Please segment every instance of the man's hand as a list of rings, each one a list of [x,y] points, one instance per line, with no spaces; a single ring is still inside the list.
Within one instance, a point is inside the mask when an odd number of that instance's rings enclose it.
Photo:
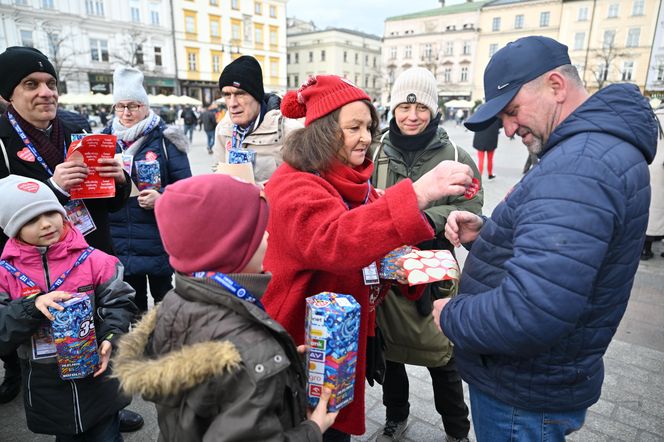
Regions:
[[[162,195],[157,191],[152,189],[141,190],[138,197],[138,203],[141,208],[146,209],[154,209],[155,203]]]
[[[437,328],[442,332],[442,328],[440,322],[440,316],[443,310],[446,305],[450,300],[450,298],[444,298],[442,299],[438,299],[433,302],[433,309],[432,314],[434,322]]]
[[[97,171],[101,177],[106,178],[113,178],[116,183],[122,184],[126,182],[126,178],[124,172],[122,164],[118,159],[114,158],[102,158],[98,160]]]
[[[72,294],[60,291],[54,291],[37,297],[35,301],[35,307],[47,318],[51,321],[55,320],[53,316],[48,309],[50,307],[60,311],[65,309],[57,302],[65,301],[71,298]]]
[[[441,162],[435,167],[421,177],[421,178],[412,184],[417,197],[418,205],[421,210],[425,209],[430,203],[439,199],[445,196],[460,195],[466,191],[466,188],[472,184],[473,172],[469,166],[461,163],[447,160]]]
[[[71,188],[83,182],[86,177],[88,176],[89,170],[85,163],[78,161],[66,161],[55,166],[54,174],[52,178],[55,183],[65,192],[69,192]]]
[[[455,247],[459,247],[463,244],[473,241],[476,239],[483,224],[482,218],[470,212],[464,211],[452,211],[449,215],[445,227],[445,236]]]
[[[93,375],[94,378],[102,374],[106,371],[111,356],[112,350],[112,344],[108,340],[104,340],[101,345],[98,351],[100,359],[100,363],[99,368]]]

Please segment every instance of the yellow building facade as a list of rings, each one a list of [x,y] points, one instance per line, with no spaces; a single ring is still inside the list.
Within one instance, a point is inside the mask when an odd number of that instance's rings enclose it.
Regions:
[[[207,105],[220,96],[218,81],[220,74],[228,63],[242,55],[251,55],[257,58],[262,66],[264,86],[267,92],[274,91],[283,92],[286,88],[286,0],[173,0],[173,40],[177,75],[182,93],[199,99]]]

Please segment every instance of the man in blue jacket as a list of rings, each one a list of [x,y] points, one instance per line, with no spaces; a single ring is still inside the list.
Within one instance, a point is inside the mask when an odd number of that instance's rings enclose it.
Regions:
[[[655,155],[658,123],[648,104],[634,84],[613,84],[589,96],[568,56],[567,47],[550,38],[530,36],[508,44],[491,58],[484,75],[486,102],[464,125],[475,132],[501,118],[507,136],[519,135],[530,152],[539,156],[541,162],[529,171],[487,219],[467,212],[452,212],[447,221],[446,236],[453,244],[470,246],[457,298],[436,301],[433,315],[454,345],[460,374],[469,385],[473,422],[478,441],[559,441],[583,425],[587,408],[599,400],[604,373],[602,358],[626,309],[644,238],[650,197],[648,165]]]

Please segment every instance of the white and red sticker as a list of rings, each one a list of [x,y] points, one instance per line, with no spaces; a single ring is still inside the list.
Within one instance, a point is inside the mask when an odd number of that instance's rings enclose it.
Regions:
[[[472,184],[467,187],[464,196],[466,199],[470,199],[474,197],[478,192],[480,188],[480,183],[478,178],[472,178]]]
[[[20,190],[31,193],[36,193],[39,189],[39,184],[35,182],[29,181],[30,182],[26,182],[18,184],[17,187]]]
[[[30,150],[26,147],[21,150],[21,151],[17,152],[17,156],[21,159],[28,162],[35,162],[36,160],[35,156],[34,156]]]
[[[145,159],[148,161],[152,161],[157,160],[157,155],[156,153],[152,151],[148,151],[146,154]]]

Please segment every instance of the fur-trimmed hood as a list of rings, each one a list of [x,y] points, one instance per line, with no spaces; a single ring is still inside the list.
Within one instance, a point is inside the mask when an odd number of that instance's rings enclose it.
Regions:
[[[176,148],[182,152],[188,152],[190,147],[190,143],[188,139],[184,133],[182,129],[174,125],[165,125],[162,130],[165,137],[176,146]]]
[[[158,306],[146,314],[140,322],[134,326],[133,331],[123,336],[120,340],[114,362],[114,376],[119,379],[122,390],[129,394],[137,394],[150,398],[178,395],[222,373],[238,368],[241,362],[241,356],[234,344],[228,341],[207,341],[183,347],[155,358],[147,356],[147,346],[157,321]]]

